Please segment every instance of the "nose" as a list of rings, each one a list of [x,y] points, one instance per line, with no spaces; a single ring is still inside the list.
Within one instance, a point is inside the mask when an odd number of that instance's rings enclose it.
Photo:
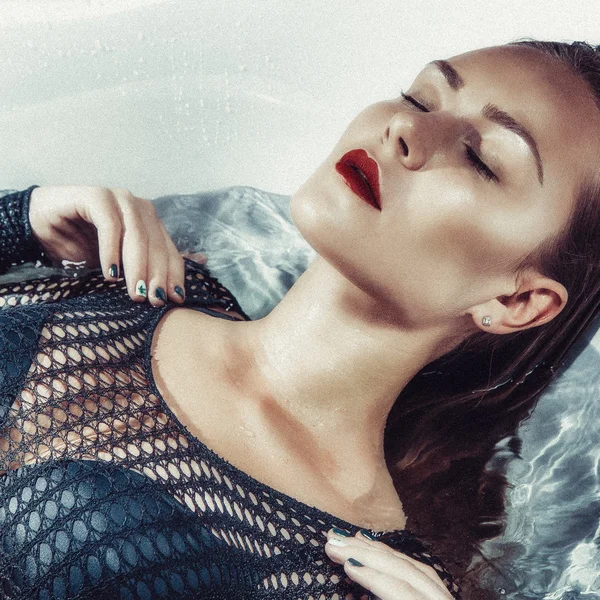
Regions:
[[[409,170],[419,170],[428,164],[434,157],[447,154],[450,149],[457,146],[457,142],[462,132],[459,124],[449,115],[443,115],[442,111],[428,112],[398,111],[391,118],[386,129],[384,139],[386,144],[391,150],[396,158]]]

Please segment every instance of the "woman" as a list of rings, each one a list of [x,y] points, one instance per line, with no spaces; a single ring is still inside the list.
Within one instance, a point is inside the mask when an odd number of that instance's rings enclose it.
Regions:
[[[598,214],[597,166],[600,160],[600,61],[591,46],[517,44],[478,50],[426,66],[406,95],[367,107],[350,125],[331,154],[292,198],[291,217],[319,255],[270,315],[253,322],[204,267],[179,256],[149,204],[123,190],[38,187],[3,199],[2,267],[47,255],[52,261],[85,260],[103,271],[78,280],[52,278],[2,289],[2,408],[0,524],[4,552],[0,569],[7,598],[157,597],[258,598],[368,596],[425,600],[459,597],[457,586],[438,559],[407,530],[401,488],[415,484],[411,465],[443,462],[420,436],[435,424],[502,412],[530,399],[533,387],[516,387],[541,360],[553,369],[596,312],[598,239],[593,225]],[[460,358],[478,367],[467,384],[453,371],[442,401],[426,383]],[[531,380],[538,395],[553,373],[540,367]],[[423,387],[403,404],[411,383],[424,379]],[[477,421],[461,421],[462,432]]]

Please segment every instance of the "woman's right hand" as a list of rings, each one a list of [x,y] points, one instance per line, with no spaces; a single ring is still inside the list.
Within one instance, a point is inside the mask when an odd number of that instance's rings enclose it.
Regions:
[[[141,302],[148,298],[153,305],[162,306],[167,298],[178,303],[183,303],[184,285],[184,262],[150,201],[133,196],[127,189],[85,186],[43,186],[34,189],[31,194],[29,208],[29,218],[33,233],[50,259],[59,265],[62,260],[75,261],[85,261],[88,268],[100,268],[107,279],[115,281],[120,277],[125,278],[129,295],[134,301]],[[117,274],[110,270],[116,264]],[[162,300],[160,289],[165,295]],[[142,292],[145,287],[146,297]]]

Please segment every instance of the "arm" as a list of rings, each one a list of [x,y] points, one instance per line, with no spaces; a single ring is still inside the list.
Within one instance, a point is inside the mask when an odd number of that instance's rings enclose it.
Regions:
[[[134,196],[126,190],[86,186],[33,186],[27,190],[0,198],[0,274],[12,266],[34,260],[45,260],[48,267],[64,258],[76,262],[84,260],[89,272],[73,279],[60,274],[13,283],[0,284],[0,310],[18,305],[54,302],[84,294],[100,293],[116,286],[138,303],[146,299],[136,293],[136,283],[141,279],[150,284],[147,299],[152,305],[162,306],[167,299],[183,305],[188,290],[191,294],[190,303],[198,301],[203,307],[212,297],[215,301],[231,294],[217,283],[217,289],[204,300],[202,290],[193,287],[187,290],[191,273],[184,274],[184,261],[157,215],[151,202]],[[217,302],[212,309],[243,320],[249,319],[240,308],[233,312],[229,304],[226,309]],[[190,255],[189,267],[210,277],[208,270],[195,262],[197,255]],[[167,291],[167,298],[162,300],[153,293],[159,285]],[[113,275],[110,267],[115,263],[120,266],[117,275]]]
[[[125,189],[90,186],[33,186],[25,192],[10,194],[1,200],[0,229],[1,273],[16,264],[46,258],[48,266],[57,265],[65,260],[83,263],[91,270],[100,268],[102,277],[112,282],[124,277],[129,295],[136,302],[148,301],[155,306],[162,306],[169,299],[179,304],[183,302],[184,267],[182,258],[149,200],[136,197]]]

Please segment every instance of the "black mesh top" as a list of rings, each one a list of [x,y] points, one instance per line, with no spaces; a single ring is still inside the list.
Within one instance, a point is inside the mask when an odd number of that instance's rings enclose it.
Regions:
[[[266,486],[227,462],[186,430],[169,408],[154,383],[150,358],[152,334],[163,314],[179,305],[169,303],[161,308],[130,300],[124,279],[108,283],[98,269],[80,277],[54,276],[0,286],[0,596],[13,599],[101,598],[114,600],[279,598],[332,599],[374,597],[344,575],[343,566],[333,563],[324,552],[327,531],[334,525],[356,533],[360,528]],[[42,250],[32,233],[28,218],[29,198],[32,188],[0,198],[0,274],[14,265],[44,259]],[[209,309],[213,306],[236,311],[250,320],[230,293],[201,265],[185,258],[186,306],[225,319],[234,318]],[[436,569],[453,595],[459,599],[458,587],[439,559],[408,530],[371,533],[392,547]]]

